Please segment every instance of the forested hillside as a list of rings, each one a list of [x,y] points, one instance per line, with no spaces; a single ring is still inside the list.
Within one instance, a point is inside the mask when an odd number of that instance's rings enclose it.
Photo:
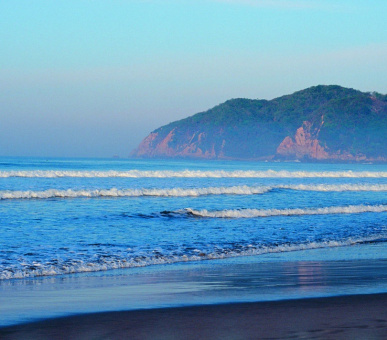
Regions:
[[[387,161],[387,95],[364,92],[333,85],[329,86],[320,85],[271,100],[232,99],[209,110],[158,128],[145,138],[132,155],[136,157],[181,157],[215,159],[283,159],[360,161],[364,160]]]

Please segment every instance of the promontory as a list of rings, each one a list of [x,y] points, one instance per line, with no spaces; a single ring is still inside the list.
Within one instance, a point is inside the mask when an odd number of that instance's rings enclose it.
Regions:
[[[132,153],[132,157],[147,158],[179,158],[269,160],[332,161],[366,161],[387,162],[387,96],[376,92],[364,92],[335,85],[319,85],[271,100],[245,99],[231,99],[211,109],[161,127],[150,133]]]

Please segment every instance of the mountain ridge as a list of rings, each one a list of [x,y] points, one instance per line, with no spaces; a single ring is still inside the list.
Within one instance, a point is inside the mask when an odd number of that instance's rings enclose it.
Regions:
[[[149,134],[132,153],[132,157],[147,158],[183,158],[268,160],[333,161],[387,161],[387,95],[372,92],[364,92],[335,85],[318,85],[270,100],[238,98],[229,100],[210,109],[160,127]]]

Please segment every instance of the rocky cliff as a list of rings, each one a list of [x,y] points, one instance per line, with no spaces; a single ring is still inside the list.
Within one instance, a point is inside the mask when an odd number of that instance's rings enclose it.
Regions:
[[[387,161],[387,96],[376,93],[366,93],[337,86],[324,86],[320,85],[269,101],[264,100],[232,99],[209,110],[159,128],[146,137],[132,154],[135,157],[169,158],[174,157],[216,159],[277,159],[298,160]]]
[[[276,150],[276,154],[286,157],[294,157],[297,159],[302,159],[306,157],[310,159],[322,160],[330,158],[329,154],[320,143],[318,139],[319,132],[324,122],[322,121],[320,128],[315,131],[310,131],[312,130],[312,126],[311,122],[304,121],[302,126],[296,130],[294,138],[287,136],[281,143]]]

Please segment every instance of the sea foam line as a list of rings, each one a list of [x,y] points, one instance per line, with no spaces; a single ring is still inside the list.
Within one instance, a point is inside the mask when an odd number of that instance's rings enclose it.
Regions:
[[[310,215],[342,214],[351,214],[371,212],[379,213],[382,212],[387,212],[387,205],[377,205],[373,206],[365,205],[350,205],[348,206],[329,207],[317,208],[312,208],[278,209],[249,209],[231,210],[209,211],[205,209],[203,210],[197,210],[189,208],[174,212],[178,214],[186,214],[198,217],[215,218],[251,218],[260,217],[283,216]]]
[[[204,171],[196,170],[184,170],[180,171],[164,170],[147,171],[141,170],[117,171],[113,170],[105,171],[67,171],[59,170],[30,170],[20,171],[14,170],[12,171],[0,171],[0,178],[15,177],[22,177],[33,178],[37,177],[48,178],[68,177],[91,178],[106,178],[110,177],[135,178],[387,178],[387,172],[351,171],[326,171],[320,172],[298,171],[292,171],[280,170],[282,171],[268,170],[264,171],[244,170],[227,171],[221,170]]]
[[[242,186],[220,187],[195,188],[145,189],[121,189],[113,188],[109,189],[79,190],[69,189],[65,190],[51,189],[40,191],[12,191],[8,190],[4,191],[0,191],[0,200],[11,199],[36,199],[59,198],[87,198],[110,197],[139,197],[144,196],[167,197],[186,197],[190,196],[194,197],[208,195],[250,195],[263,194],[275,189],[311,191],[331,192],[356,191],[369,191],[380,192],[387,191],[387,184],[350,184],[328,185],[324,184],[310,185],[298,184],[300,185],[255,186]]]
[[[138,197],[145,196],[168,197],[179,197],[211,195],[222,195],[226,194],[233,195],[245,195],[262,194],[270,190],[270,187],[259,187],[237,186],[231,187],[219,187],[197,188],[188,189],[184,188],[160,189],[119,189],[115,188],[109,189],[83,190],[71,190],[73,189],[64,190],[50,189],[42,191],[0,191],[0,199],[28,199],[37,198],[41,199],[48,198],[79,198],[83,197],[87,198],[104,197]]]
[[[295,190],[306,191],[311,191],[332,192],[356,191],[369,191],[378,192],[387,191],[387,184],[335,184],[331,185],[327,184],[299,184],[295,185],[283,185],[273,186],[272,188]]]
[[[318,242],[312,242],[297,244],[268,245],[266,246],[251,244],[245,245],[240,249],[226,248],[208,252],[204,250],[196,249],[190,253],[178,255],[166,255],[156,256],[152,255],[132,256],[118,258],[114,255],[104,257],[102,262],[85,260],[76,260],[73,264],[69,263],[61,263],[57,265],[36,262],[30,263],[23,263],[23,268],[4,268],[0,268],[0,280],[17,279],[42,276],[51,276],[87,272],[93,272],[127,268],[143,267],[152,265],[169,264],[181,262],[186,262],[227,258],[243,256],[251,256],[272,253],[277,253],[297,251],[313,249],[339,247],[365,243],[382,241],[387,238],[387,234],[380,234],[378,235],[340,240],[329,240]]]

